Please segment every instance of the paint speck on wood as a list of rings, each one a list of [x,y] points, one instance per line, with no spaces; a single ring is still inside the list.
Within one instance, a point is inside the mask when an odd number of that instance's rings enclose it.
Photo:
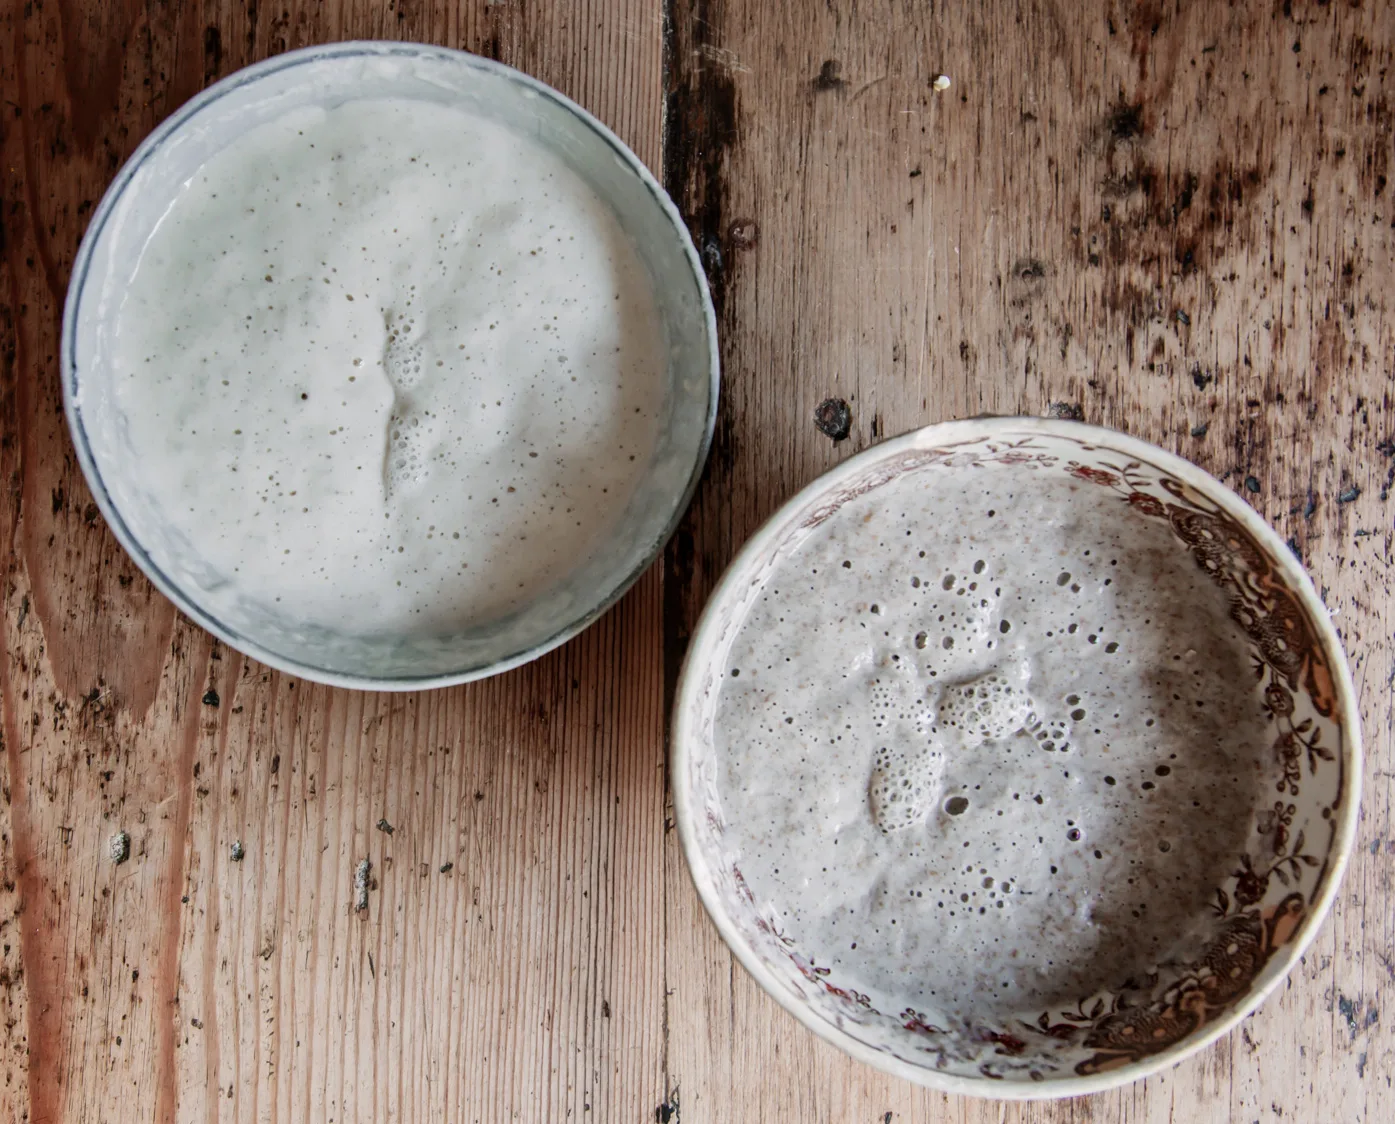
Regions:
[[[851,431],[852,413],[848,403],[843,398],[827,398],[815,409],[814,422],[819,431],[836,443],[847,439]]]
[[[363,858],[356,867],[353,881],[354,895],[354,907],[356,911],[366,911],[369,903],[370,877],[372,864],[369,859]]]

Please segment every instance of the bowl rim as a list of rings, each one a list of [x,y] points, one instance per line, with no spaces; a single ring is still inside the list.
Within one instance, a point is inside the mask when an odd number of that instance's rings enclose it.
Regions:
[[[104,193],[80,241],[65,298],[60,337],[60,377],[65,417],[80,467],[99,510],[117,541],[155,587],[189,619],[238,651],[284,673],[331,686],[370,690],[407,691],[456,685],[492,676],[528,663],[575,637],[609,611],[661,554],[683,518],[698,486],[712,443],[720,390],[720,359],[715,310],[705,272],[682,213],[651,171],[612,130],[572,99],[543,82],[506,64],[454,48],[393,40],[351,40],[291,50],[250,64],[200,91],[158,124],[132,152]],[[412,58],[431,57],[505,79],[520,91],[546,98],[567,111],[587,127],[644,186],[667,219],[698,288],[708,352],[708,402],[701,440],[688,477],[662,530],[638,564],[615,581],[573,621],[542,641],[491,662],[445,673],[411,676],[374,676],[328,669],[280,653],[223,623],[200,606],[156,564],[126,523],[108,491],[92,451],[84,423],[75,350],[78,313],[96,246],[136,174],[150,157],[205,109],[227,95],[283,71],[303,65],[354,58]]]
[[[1215,1042],[1255,1011],[1288,975],[1312,941],[1334,901],[1355,842],[1362,778],[1360,711],[1343,645],[1308,574],[1273,528],[1249,504],[1200,467],[1171,452],[1117,430],[1069,420],[1022,416],[984,416],[932,424],[884,441],[853,456],[816,477],[766,519],[735,556],[710,596],[690,641],[677,682],[671,720],[670,764],[676,825],[688,869],[706,911],[727,946],[767,995],[823,1040],[877,1069],[939,1091],[1004,1100],[1045,1100],[1095,1093],[1122,1086],[1171,1067]],[[1101,444],[1158,466],[1197,489],[1245,527],[1262,544],[1314,623],[1320,644],[1332,658],[1335,690],[1343,720],[1342,752],[1350,796],[1338,811],[1332,863],[1325,883],[1294,936],[1270,962],[1267,981],[1240,1000],[1229,1013],[1159,1054],[1096,1075],[1050,1078],[1042,1082],[1008,1081],[956,1075],[910,1064],[856,1040],[794,998],[736,928],[708,876],[709,864],[696,838],[688,764],[696,740],[691,717],[695,694],[706,680],[719,634],[719,608],[744,590],[762,556],[793,532],[806,509],[873,465],[912,450],[992,437],[996,434],[1061,437]]]

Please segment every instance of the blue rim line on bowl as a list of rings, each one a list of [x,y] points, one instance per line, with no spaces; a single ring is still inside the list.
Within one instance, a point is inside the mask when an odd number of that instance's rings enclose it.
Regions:
[[[715,315],[706,276],[684,220],[665,190],[627,145],[587,110],[546,84],[504,64],[450,48],[399,42],[350,41],[293,50],[244,68],[201,91],[158,125],[135,150],[107,189],[81,241],[68,288],[61,329],[60,366],[64,409],[80,466],[98,508],[117,540],[157,589],[194,622],[235,649],[285,673],[333,686],[378,690],[418,690],[465,683],[516,668],[567,642],[605,614],[654,562],[679,525],[698,485],[712,442],[720,385],[720,366]],[[95,248],[126,190],[145,162],[190,120],[228,94],[278,72],[328,59],[361,58],[420,58],[424,56],[453,60],[505,79],[566,109],[589,128],[638,178],[670,221],[700,292],[710,357],[708,407],[703,426],[703,437],[688,480],[663,531],[645,553],[644,561],[622,577],[589,612],[543,641],[489,664],[436,675],[366,677],[318,668],[268,648],[220,622],[195,604],[144,550],[112,502],[91,450],[78,393],[79,374],[75,356],[79,305]]]

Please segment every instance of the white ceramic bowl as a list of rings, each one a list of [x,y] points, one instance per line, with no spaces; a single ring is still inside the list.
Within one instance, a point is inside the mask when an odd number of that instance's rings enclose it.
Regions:
[[[1002,1098],[1041,1098],[1091,1093],[1145,1076],[1191,1055],[1235,1026],[1277,986],[1308,945],[1333,899],[1355,837],[1361,765],[1358,708],[1340,643],[1306,573],[1276,533],[1243,501],[1193,464],[1124,434],[1074,423],[1023,417],[948,422],[884,442],[817,479],[773,516],[740,553],[719,584],[694,635],[676,695],[672,750],[674,799],[680,838],[700,896],[726,942],[760,985],[796,1018],[825,1039],[876,1068],[946,1091]],[[1273,725],[1275,757],[1252,810],[1260,825],[1223,885],[1198,887],[1211,905],[1194,918],[1205,955],[1181,965],[1163,963],[1151,979],[1101,979],[1092,994],[1027,1020],[982,1015],[983,994],[954,997],[967,1016],[941,1019],[894,1007],[884,1011],[835,969],[814,966],[814,955],[773,903],[758,902],[726,821],[721,797],[723,768],[715,730],[724,681],[727,655],[748,613],[761,601],[782,558],[789,557],[843,504],[858,502],[858,513],[874,511],[876,490],[904,474],[915,473],[922,488],[955,487],[956,473],[969,471],[979,480],[996,471],[1016,502],[1031,503],[1033,482],[1055,474],[1118,502],[1119,519],[1152,520],[1172,537],[1184,566],[1199,565],[1229,600],[1229,618],[1252,662],[1235,669],[1235,690]],[[829,620],[855,613],[829,595]],[[832,636],[810,637],[810,645],[836,643]],[[811,733],[800,754],[822,743]],[[814,774],[819,761],[801,757]],[[972,955],[954,947],[946,957]]]
[[[377,689],[413,689],[468,681],[519,665],[566,641],[606,611],[651,563],[676,526],[694,490],[710,443],[719,382],[715,320],[702,268],[680,215],[653,176],[624,144],[594,117],[557,92],[514,69],[462,52],[416,44],[349,42],[290,52],[241,70],[202,92],[161,124],[131,156],[97,208],[75,261],[63,322],[62,367],[65,406],[79,461],[99,508],[122,545],[156,586],[192,619],[240,651],[287,672],[326,683]],[[557,154],[610,205],[648,272],[669,351],[659,440],[648,470],[612,533],[574,572],[505,618],[440,637],[400,634],[366,636],[291,623],[262,608],[244,614],[234,623],[211,610],[207,589],[198,582],[199,558],[172,564],[160,517],[141,493],[138,452],[131,447],[114,400],[111,342],[119,296],[148,237],[181,185],[207,159],[245,131],[305,104],[325,105],[376,95],[447,103],[528,134]]]

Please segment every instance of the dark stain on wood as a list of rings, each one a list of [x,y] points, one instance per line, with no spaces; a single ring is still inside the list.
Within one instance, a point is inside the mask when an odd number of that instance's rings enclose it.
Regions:
[[[813,89],[817,92],[839,91],[846,87],[846,82],[841,76],[842,65],[839,59],[826,59],[822,64],[819,72],[812,81]]]
[[[220,29],[214,25],[210,25],[205,28],[203,41],[205,62],[205,83],[212,81],[220,74],[223,55],[222,37]]]
[[[814,415],[814,422],[819,431],[836,443],[848,438],[851,431],[852,415],[848,402],[841,398],[827,398],[817,408]]]
[[[665,46],[669,61],[664,147],[664,181],[687,221],[695,243],[704,261],[719,320],[723,311],[724,281],[719,250],[726,226],[726,150],[736,137],[737,95],[732,77],[723,69],[695,64],[692,59],[719,45],[710,41],[713,29],[721,23],[718,0],[696,0],[691,19],[670,19]]]
[[[756,244],[756,227],[752,220],[727,218],[727,182],[729,149],[738,135],[738,96],[732,73],[727,68],[705,65],[704,58],[721,51],[720,30],[726,23],[723,0],[672,0],[665,25],[666,99],[663,172],[665,186],[684,216],[704,265],[722,339],[727,330],[726,284],[729,267],[722,254],[722,244],[743,249]],[[733,418],[727,394],[722,394],[706,472],[698,494],[664,555],[664,589],[665,715],[669,713],[677,677],[700,600],[721,566],[708,536],[698,536],[696,529],[716,480],[729,481],[736,455]]]
[[[1121,101],[1107,116],[1105,124],[1109,137],[1115,142],[1126,141],[1140,136],[1144,133],[1143,107],[1141,102],[1132,104]]]

